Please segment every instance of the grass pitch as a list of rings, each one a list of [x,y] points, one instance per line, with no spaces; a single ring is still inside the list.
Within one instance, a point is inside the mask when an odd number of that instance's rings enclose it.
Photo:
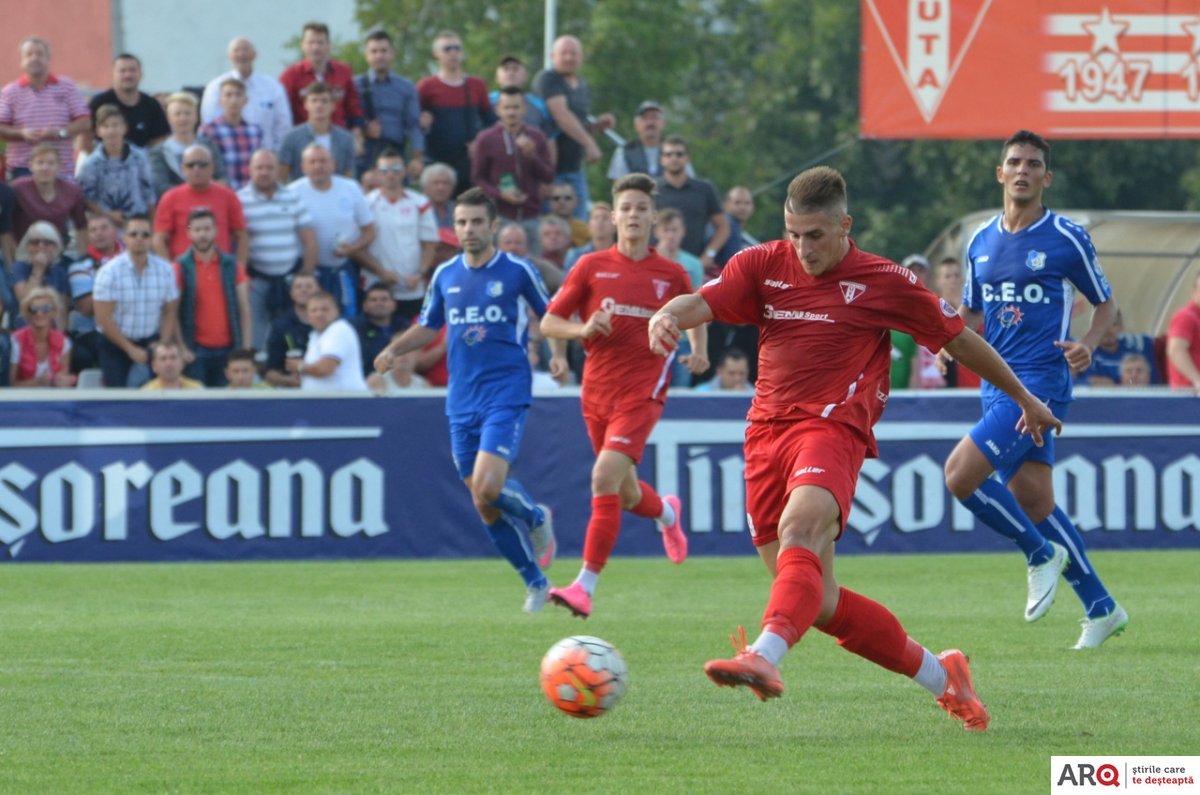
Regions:
[[[1023,621],[1024,572],[1019,555],[843,557],[840,581],[891,606],[913,636],[936,651],[957,645],[972,657],[976,686],[993,716],[989,731],[969,734],[945,716],[922,688],[838,649],[823,633],[811,632],[784,662],[785,696],[763,705],[744,689],[717,689],[702,674],[705,660],[732,653],[725,636],[741,622],[753,636],[769,588],[757,558],[694,559],[679,568],[655,559],[615,559],[603,577],[592,618],[584,623],[553,607],[534,617],[519,612],[524,590],[502,561],[131,565],[9,565],[0,570],[0,791],[26,792],[624,792],[1019,793],[1047,791],[1050,755],[1194,754],[1200,746],[1200,622],[1197,607],[1198,551],[1096,553],[1092,559],[1132,618],[1129,630],[1097,652],[1071,652],[1082,610],[1066,584],[1049,616],[1030,626]],[[624,702],[599,720],[576,720],[554,711],[541,697],[537,679],[540,657],[556,640],[571,634],[597,634],[621,648],[631,671]],[[556,583],[570,581],[578,561],[562,559],[551,572]]]

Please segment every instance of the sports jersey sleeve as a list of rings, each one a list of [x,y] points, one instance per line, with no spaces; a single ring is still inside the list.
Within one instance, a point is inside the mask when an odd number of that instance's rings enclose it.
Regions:
[[[581,309],[586,292],[588,267],[585,259],[581,259],[567,274],[560,288],[548,305],[546,312],[564,318],[569,318]]]
[[[937,352],[963,331],[965,325],[952,306],[935,294],[921,286],[912,284],[904,278],[888,278],[887,290],[876,291],[871,307],[881,326],[906,333],[931,352]]]
[[[444,271],[439,270],[435,275],[430,285],[418,320],[419,324],[431,329],[441,329],[445,322],[445,312],[444,297],[442,291],[442,283]]]
[[[1055,225],[1071,244],[1071,248],[1077,256],[1072,256],[1067,262],[1065,274],[1070,282],[1094,305],[1107,301],[1112,295],[1111,288],[1100,266],[1099,259],[1091,239],[1083,228],[1060,216],[1056,216]]]
[[[750,249],[731,257],[719,276],[700,288],[699,293],[710,307],[716,320],[727,323],[740,324],[757,324],[762,314],[757,287],[757,266],[760,252]]]
[[[522,295],[536,315],[540,318],[546,313],[549,301],[548,290],[540,273],[532,264],[525,264],[522,268],[526,276],[522,284]]]
[[[981,287],[973,262],[973,258],[969,252],[964,264],[963,305],[970,310],[977,312],[983,311],[983,303]]]

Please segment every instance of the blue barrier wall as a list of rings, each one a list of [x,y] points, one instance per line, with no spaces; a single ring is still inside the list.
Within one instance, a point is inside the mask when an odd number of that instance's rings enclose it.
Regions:
[[[274,397],[219,399],[211,396],[102,398],[51,402],[12,397],[2,403],[9,421],[0,433],[0,559],[8,561],[75,561],[485,556],[493,554],[451,463],[441,397],[433,393],[404,399]],[[1072,405],[1067,432],[1058,442],[1057,493],[1093,548],[1200,547],[1200,400],[1182,394],[1114,392],[1082,397]],[[968,393],[894,395],[877,431],[882,457],[865,463],[841,552],[973,551],[1010,549],[1010,543],[975,522],[946,492],[940,466],[979,413],[978,398]],[[641,477],[682,498],[693,554],[750,554],[745,522],[741,446],[747,398],[673,395],[641,467]],[[588,487],[592,456],[574,395],[537,398],[515,471],[536,498],[553,505],[563,554],[579,555],[590,502]],[[660,542],[651,522],[626,515],[616,554],[661,554]]]

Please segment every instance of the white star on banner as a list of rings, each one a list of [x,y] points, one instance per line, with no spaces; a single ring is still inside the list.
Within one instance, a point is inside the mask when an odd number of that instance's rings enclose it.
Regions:
[[[1099,20],[1082,23],[1083,27],[1093,36],[1093,43],[1091,51],[1093,55],[1107,50],[1119,54],[1120,50],[1118,42],[1118,37],[1123,34],[1129,26],[1129,22],[1119,22],[1113,19],[1109,10],[1106,6],[1102,11]]]

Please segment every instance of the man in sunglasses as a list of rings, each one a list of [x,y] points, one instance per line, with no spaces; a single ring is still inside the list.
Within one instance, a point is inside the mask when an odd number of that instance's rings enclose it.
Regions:
[[[432,271],[438,239],[438,229],[430,201],[421,193],[405,188],[406,165],[403,155],[397,150],[388,148],[382,151],[376,161],[376,169],[382,180],[381,187],[369,193],[365,199],[375,219],[376,236],[359,260],[367,269],[365,275],[368,288],[380,282],[390,288],[392,297],[396,302],[399,316],[406,319],[414,317],[420,312],[425,294],[423,275]],[[369,365],[374,357],[363,360]]]
[[[217,226],[216,244],[220,251],[235,255],[238,266],[244,270],[248,264],[249,240],[242,204],[233,190],[213,180],[214,159],[210,149],[200,144],[193,144],[184,151],[181,161],[184,169],[185,183],[169,190],[161,198],[154,218],[154,251],[158,256],[168,260],[176,259],[189,249],[188,222],[192,210],[205,207],[212,212]]]
[[[687,170],[690,158],[687,141],[681,136],[671,135],[664,140],[661,150],[662,175],[658,178],[659,208],[673,207],[683,215],[686,232],[681,248],[699,258],[708,276],[715,276],[719,271],[716,262],[717,253],[729,238],[730,228],[718,192],[710,181],[689,176]],[[712,236],[705,242],[706,228],[711,224],[713,231]]]
[[[455,196],[471,187],[471,163],[473,142],[478,133],[496,122],[496,116],[489,101],[486,83],[479,77],[467,74],[463,68],[463,47],[461,37],[453,31],[443,31],[436,36],[433,45],[433,54],[438,63],[437,73],[420,79],[417,86],[421,109],[421,125],[426,135],[426,155],[429,160],[445,163],[454,168],[457,176]]]
[[[113,258],[96,273],[93,295],[95,319],[102,336],[99,342],[99,357],[106,387],[137,387],[150,379],[148,346],[158,339],[173,340],[177,335],[179,292],[171,263],[150,253],[151,223],[145,215],[130,215],[125,224],[125,252]]]

